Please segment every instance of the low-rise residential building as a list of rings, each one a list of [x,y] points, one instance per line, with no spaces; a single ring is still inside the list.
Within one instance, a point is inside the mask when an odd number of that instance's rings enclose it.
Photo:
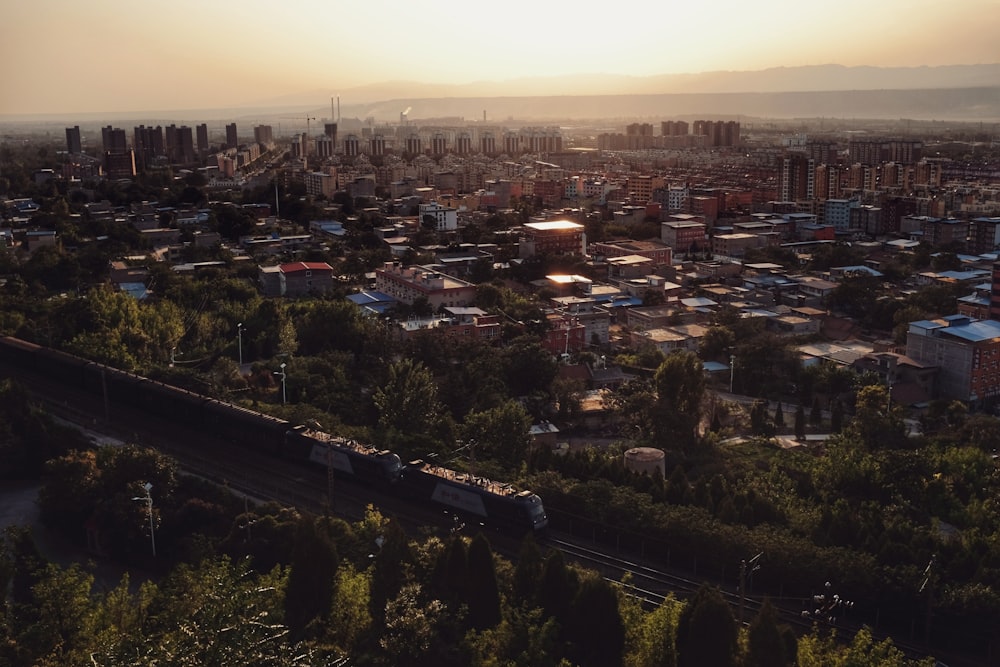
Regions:
[[[432,269],[420,266],[405,267],[398,263],[388,262],[376,271],[376,289],[408,305],[412,305],[416,299],[424,297],[434,311],[443,307],[461,307],[469,305],[474,301],[476,293],[475,285]]]
[[[568,254],[587,255],[587,250],[585,229],[583,225],[567,220],[550,220],[546,221],[524,223],[519,241],[519,257],[524,258],[545,254]]]
[[[698,252],[704,249],[707,245],[706,228],[704,223],[692,221],[668,221],[661,224],[661,240],[675,252],[680,254]]]
[[[552,313],[546,316],[549,326],[543,337],[541,346],[554,355],[560,355],[578,352],[583,350],[587,344],[586,328],[579,318],[568,314]]]
[[[489,342],[499,341],[502,334],[502,327],[499,315],[492,315],[476,307],[444,307],[444,312],[449,316],[449,324],[442,329],[448,336],[463,337],[472,337]]]
[[[418,205],[418,213],[420,221],[423,224],[426,219],[433,219],[436,232],[445,232],[458,230],[458,209],[442,205],[436,201],[432,201]]]
[[[615,241],[596,242],[589,244],[588,250],[592,257],[608,259],[625,256],[641,256],[652,260],[654,267],[672,265],[673,250],[670,246],[663,243],[651,241],[621,240]]]
[[[333,269],[330,265],[324,262],[296,262],[280,265],[279,270],[281,295],[286,296],[303,296],[327,291],[333,288],[334,284]]]
[[[923,320],[910,323],[907,335],[906,356],[922,364],[936,366],[938,370],[937,395],[942,398],[953,399],[974,403],[993,400],[1000,396],[1000,322],[989,320],[974,320],[962,315],[954,315],[935,320]]]
[[[597,300],[591,297],[558,297],[551,300],[556,307],[555,312],[565,317],[572,317],[585,327],[584,337],[587,344],[593,346],[607,345],[609,341],[609,336],[611,316],[608,309],[599,305]]]

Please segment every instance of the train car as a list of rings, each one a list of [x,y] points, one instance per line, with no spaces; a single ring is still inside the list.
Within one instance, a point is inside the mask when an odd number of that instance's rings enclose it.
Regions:
[[[203,405],[202,416],[202,424],[208,432],[223,436],[235,444],[280,456],[285,434],[293,426],[287,421],[232,404],[209,398]]]
[[[141,383],[134,386],[134,395],[130,403],[138,408],[166,419],[179,422],[188,425],[202,425],[204,418],[204,405],[212,399],[203,395],[170,385],[148,379],[144,379]]]
[[[541,532],[547,527],[548,521],[541,499],[531,491],[519,491],[511,485],[429,464],[421,460],[415,460],[403,467],[398,485],[403,494],[419,500],[430,501],[449,508],[466,517],[481,521],[497,529],[516,533]]]
[[[36,356],[42,347],[33,343],[12,337],[6,336],[0,338],[0,360],[9,365],[27,370],[34,371],[36,364]]]
[[[49,348],[41,347],[36,354],[34,368],[36,372],[49,378],[58,380],[67,385],[77,389],[82,389],[86,387],[87,366],[93,364],[93,362],[74,355]]]
[[[143,409],[147,408],[143,401],[142,385],[149,381],[145,377],[123,370],[101,364],[93,363],[86,368],[88,387],[93,393],[105,393],[112,403],[125,405]]]
[[[348,439],[336,436],[301,425],[288,430],[285,437],[285,455],[296,460],[305,461],[322,466],[332,466],[335,471],[368,484],[383,485],[392,485],[398,480],[402,467],[401,459],[394,453]]]

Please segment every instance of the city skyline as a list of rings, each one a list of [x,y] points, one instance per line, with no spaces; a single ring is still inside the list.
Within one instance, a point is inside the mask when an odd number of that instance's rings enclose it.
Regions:
[[[180,0],[168,6],[110,0],[88,4],[57,0],[44,0],[7,7],[8,32],[0,53],[11,66],[0,103],[0,114],[76,113],[248,105],[308,90],[338,91],[401,80],[448,84],[590,74],[644,76],[828,64],[886,67],[993,63],[999,59],[989,30],[1000,23],[1000,1],[963,0],[961,13],[948,4],[927,0],[890,0],[880,3],[845,0],[834,11],[791,0],[768,0],[752,6],[730,0],[655,7],[630,0],[615,5],[613,15],[519,0],[487,6],[441,0],[430,13],[422,6],[400,2],[339,5],[299,0],[289,8],[260,0],[209,4]]]

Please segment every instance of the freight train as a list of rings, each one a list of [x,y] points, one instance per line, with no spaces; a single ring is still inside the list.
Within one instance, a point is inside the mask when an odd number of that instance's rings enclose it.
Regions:
[[[377,486],[411,500],[446,507],[463,519],[470,519],[498,529],[521,533],[543,531],[549,524],[541,499],[533,492],[515,489],[512,485],[426,463],[418,460],[404,465],[397,454],[248,409],[13,337],[0,337],[0,362],[102,397],[109,403],[126,405],[162,418],[180,422],[242,446],[307,464],[329,467],[342,475],[369,485]]]

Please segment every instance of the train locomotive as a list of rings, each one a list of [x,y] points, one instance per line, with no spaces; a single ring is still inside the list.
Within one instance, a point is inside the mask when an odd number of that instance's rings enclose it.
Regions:
[[[0,337],[0,362],[55,380],[70,387],[103,397],[106,403],[126,405],[160,417],[202,430],[239,445],[309,465],[329,467],[341,475],[418,502],[435,504],[498,529],[520,533],[544,531],[548,522],[541,499],[530,491],[520,491],[510,485],[419,461],[403,464],[397,454],[245,408],[13,337]]]
[[[490,523],[498,529],[516,531],[526,528],[534,533],[547,528],[548,520],[540,498],[530,491],[520,491],[508,484],[430,464],[422,460],[414,460],[403,467],[398,485],[401,493],[416,499],[430,498],[433,502],[451,509],[461,517]]]

